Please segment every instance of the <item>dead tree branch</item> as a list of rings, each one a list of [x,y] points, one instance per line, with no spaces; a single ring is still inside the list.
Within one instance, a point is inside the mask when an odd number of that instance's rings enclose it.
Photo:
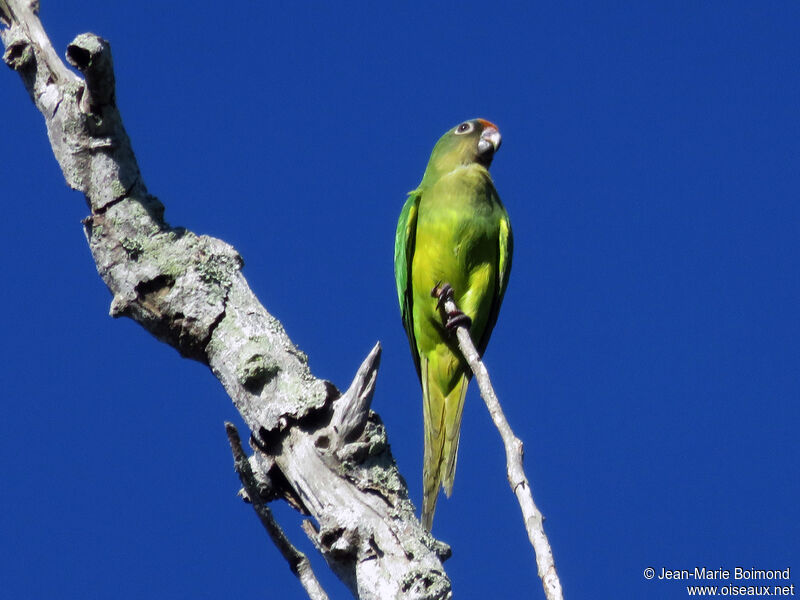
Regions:
[[[45,121],[51,147],[69,186],[83,193],[91,214],[84,220],[84,231],[98,271],[113,296],[111,316],[132,318],[157,338],[175,348],[183,356],[206,364],[220,381],[252,433],[252,442],[258,449],[249,461],[262,496],[253,502],[283,498],[313,518],[313,526],[304,527],[328,563],[358,598],[380,600],[391,598],[437,599],[450,598],[450,583],[441,566],[450,549],[436,541],[420,526],[391,454],[381,420],[369,409],[379,356],[378,346],[368,357],[349,393],[342,396],[331,383],[312,376],[305,355],[291,342],[280,323],[256,299],[241,272],[243,262],[236,250],[223,241],[168,225],[164,218],[164,206],[146,188],[116,104],[113,65],[109,43],[94,34],[79,35],[67,48],[68,61],[83,74],[83,79],[71,72],[57,56],[29,0],[0,0],[0,33],[5,49],[4,62],[17,72]]]
[[[299,579],[311,600],[328,600],[328,596],[321,586],[314,573],[308,558],[291,543],[280,526],[274,519],[272,512],[262,499],[257,480],[254,474],[248,458],[244,450],[236,427],[231,422],[226,422],[225,426],[234,459],[234,465],[244,488],[240,493],[253,507],[262,524],[273,542],[287,561],[292,571]]]
[[[512,491],[516,496],[520,505],[527,533],[535,552],[539,576],[542,582],[547,600],[563,600],[562,587],[555,568],[552,550],[543,527],[543,516],[534,503],[530,485],[523,468],[523,442],[515,436],[504,414],[490,380],[489,374],[471,338],[467,324],[457,326],[456,333],[460,350],[470,367],[478,383],[480,391],[491,417],[501,436],[505,449],[507,464],[507,475]],[[448,315],[460,312],[451,294],[443,298],[443,312]],[[435,295],[440,291],[437,286],[431,294]]]

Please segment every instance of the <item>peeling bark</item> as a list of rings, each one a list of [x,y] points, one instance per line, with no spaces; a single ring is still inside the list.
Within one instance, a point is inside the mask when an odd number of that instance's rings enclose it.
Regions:
[[[281,497],[312,517],[304,528],[332,569],[359,599],[438,599],[451,597],[450,583],[441,565],[450,550],[421,527],[393,459],[380,418],[369,409],[380,353],[378,345],[368,357],[346,395],[310,372],[305,355],[290,341],[279,321],[260,304],[240,272],[244,261],[226,242],[166,224],[163,204],[147,191],[115,101],[113,62],[109,43],[94,34],[80,34],[67,48],[67,60],[83,74],[83,79],[71,72],[56,55],[29,0],[0,0],[0,18],[7,27],[0,28],[6,64],[18,73],[45,122],[52,149],[69,186],[84,193],[91,214],[84,220],[84,230],[97,270],[113,295],[109,314],[134,319],[158,339],[176,348],[181,355],[206,364],[220,381],[252,433],[251,443],[257,449],[249,460],[263,503]]]

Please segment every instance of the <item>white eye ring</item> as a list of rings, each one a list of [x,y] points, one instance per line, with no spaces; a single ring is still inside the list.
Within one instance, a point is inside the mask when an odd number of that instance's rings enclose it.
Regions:
[[[468,121],[463,123],[456,127],[454,133],[457,135],[464,135],[470,133],[474,130],[474,124]]]

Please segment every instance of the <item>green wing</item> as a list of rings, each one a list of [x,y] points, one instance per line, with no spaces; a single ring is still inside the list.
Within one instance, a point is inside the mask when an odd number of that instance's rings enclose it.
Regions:
[[[394,262],[395,274],[398,296],[403,324],[407,334],[415,366],[419,377],[421,376],[420,360],[414,332],[412,307],[411,268],[415,245],[418,207],[421,196],[419,190],[411,192],[402,210],[398,223],[395,242]]]
[[[486,326],[477,348],[480,354],[483,355],[498,317],[499,312],[508,284],[513,254],[513,234],[507,213],[504,210],[500,225],[498,264],[498,276],[494,296]]]

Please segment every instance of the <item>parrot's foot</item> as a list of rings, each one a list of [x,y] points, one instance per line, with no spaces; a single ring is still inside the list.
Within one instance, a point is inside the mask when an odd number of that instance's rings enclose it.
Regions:
[[[446,317],[445,328],[449,331],[454,332],[459,326],[464,326],[469,329],[472,323],[471,318],[461,311],[457,309],[453,310],[446,310],[445,303],[449,300],[454,300],[454,291],[452,287],[449,283],[440,283],[435,285],[431,292],[432,297],[438,298],[437,309],[444,311]]]
[[[445,323],[445,328],[452,332],[455,331],[458,327],[463,326],[470,330],[472,322],[471,318],[459,310],[449,312],[447,313],[447,320]]]
[[[431,296],[438,299],[437,305],[437,309],[444,310],[444,305],[447,300],[454,300],[454,291],[452,287],[449,283],[438,282],[431,291]]]

